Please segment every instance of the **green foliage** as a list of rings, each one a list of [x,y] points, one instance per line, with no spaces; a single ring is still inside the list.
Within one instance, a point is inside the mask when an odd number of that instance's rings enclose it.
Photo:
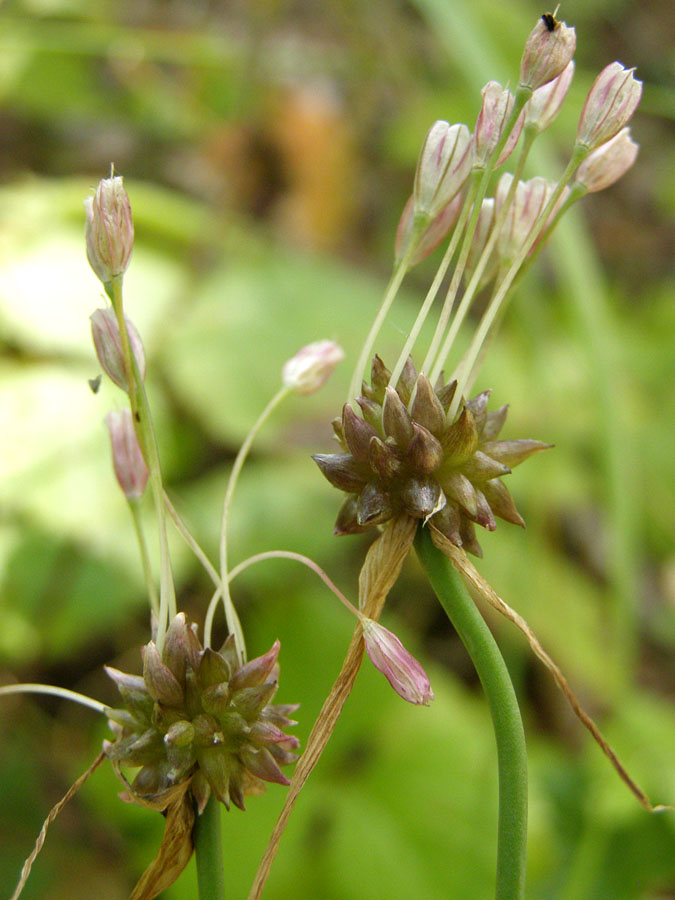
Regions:
[[[0,187],[0,509],[0,679],[59,683],[112,703],[116,694],[101,672],[103,662],[131,671],[148,636],[147,607],[130,519],[112,474],[102,416],[124,398],[109,384],[93,395],[86,384],[97,372],[87,317],[104,300],[84,256],[82,199],[114,159],[130,193],[138,236],[125,286],[127,307],[147,346],[150,394],[169,493],[212,559],[217,556],[217,529],[227,474],[237,447],[279,382],[280,365],[303,344],[326,336],[342,343],[348,360],[320,394],[289,401],[264,428],[233,502],[231,559],[278,547],[312,555],[352,599],[368,537],[337,540],[330,535],[339,497],[320,477],[308,454],[332,448],[329,420],[338,414],[354,360],[388,276],[396,221],[411,188],[414,163],[425,130],[435,117],[471,121],[484,80],[513,78],[522,39],[541,10],[525,0],[504,5],[418,0],[405,8],[391,2],[310,5],[304,16],[291,4],[176,4],[176,20],[166,21],[165,4],[6,3],[0,14],[3,183]],[[492,387],[494,404],[512,403],[504,434],[537,438],[557,444],[507,479],[529,528],[522,532],[503,523],[483,540],[482,573],[531,624],[651,798],[672,802],[673,714],[664,701],[673,641],[673,428],[667,411],[672,373],[673,298],[664,253],[669,186],[664,124],[654,115],[635,124],[642,155],[625,184],[585,201],[592,228],[571,219],[519,290],[476,388]],[[266,894],[271,899],[370,900],[374,897],[485,900],[493,880],[496,782],[489,716],[449,633],[440,632],[433,599],[412,561],[384,613],[428,667],[437,698],[429,710],[405,706],[378,673],[365,665],[330,745],[291,818]],[[519,682],[525,713],[532,777],[529,896],[538,900],[654,900],[672,894],[673,817],[642,812],[566,709],[516,632],[490,617]],[[9,896],[48,810],[95,755],[106,731],[91,713],[58,703],[3,698],[0,736],[0,896]],[[307,570],[276,560],[247,571],[233,586],[253,655],[282,639],[280,702],[301,701],[298,732],[303,744],[341,663],[354,623]],[[126,897],[161,840],[162,819],[117,800],[118,784],[104,765],[52,827],[24,898]],[[653,111],[666,109],[659,48],[646,44],[638,25],[654,25],[654,12],[606,1],[578,9],[579,72],[568,104],[578,110],[595,71],[615,57],[646,68]],[[248,812],[224,815],[229,897],[244,897],[283,799],[282,787],[248,800]],[[211,586],[177,539],[174,567],[182,604],[201,623]],[[423,265],[400,296],[381,344],[383,355],[397,353],[430,270]],[[569,146],[577,119],[571,111],[536,164],[554,175],[562,135]],[[186,900],[197,897],[192,866],[165,897]]]

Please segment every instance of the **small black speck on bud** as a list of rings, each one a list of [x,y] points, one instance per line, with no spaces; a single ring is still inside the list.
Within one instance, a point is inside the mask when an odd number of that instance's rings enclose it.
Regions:
[[[551,13],[545,13],[541,17],[549,32],[553,32],[559,27],[559,23],[555,17],[555,15]]]

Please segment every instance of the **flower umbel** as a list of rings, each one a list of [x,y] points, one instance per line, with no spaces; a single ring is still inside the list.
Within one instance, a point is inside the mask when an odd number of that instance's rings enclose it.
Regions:
[[[345,452],[338,454],[318,454],[313,457],[328,480],[349,495],[338,513],[335,534],[352,534],[385,522],[401,512],[425,521],[430,519],[455,544],[480,557],[482,551],[475,536],[474,523],[490,531],[496,529],[495,516],[522,526],[524,522],[501,478],[534,453],[551,446],[536,440],[496,440],[507,415],[507,406],[493,412],[487,412],[488,390],[465,403],[458,417],[449,423],[446,416],[456,389],[456,381],[433,389],[425,374],[418,375],[410,359],[401,376],[397,390],[389,386],[390,373],[377,355],[373,361],[370,385],[363,384],[364,395],[358,399],[364,418],[359,417],[347,403],[341,418],[333,422],[336,435]]]
[[[264,782],[290,784],[280,767],[295,762],[298,740],[281,729],[296,724],[288,717],[298,706],[269,704],[277,690],[279,641],[264,655],[239,666],[231,636],[218,652],[201,646],[194,629],[187,624],[184,613],[177,614],[169,628],[161,655],[153,641],[144,647],[144,676],[128,675],[108,666],[107,673],[117,684],[124,706],[106,711],[116,739],[103,747],[119,773],[123,766],[141,767],[129,788],[130,799],[159,805],[168,802],[176,786],[188,781],[200,811],[204,809],[211,792],[229,809],[230,802],[244,810],[244,796],[264,791]]]

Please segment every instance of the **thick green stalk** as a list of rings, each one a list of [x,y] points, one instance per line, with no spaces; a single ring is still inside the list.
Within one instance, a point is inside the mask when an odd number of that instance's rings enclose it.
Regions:
[[[416,551],[433,589],[471,657],[486,695],[491,713],[497,746],[499,781],[498,850],[495,900],[520,900],[524,897],[528,803],[527,798],[527,761],[524,732],[518,704],[508,671],[494,638],[449,561],[433,544],[427,529],[419,528],[415,543]]]
[[[209,799],[202,815],[196,816],[193,834],[197,872],[199,900],[224,900],[225,893],[221,825],[221,811],[219,802],[213,796]]]

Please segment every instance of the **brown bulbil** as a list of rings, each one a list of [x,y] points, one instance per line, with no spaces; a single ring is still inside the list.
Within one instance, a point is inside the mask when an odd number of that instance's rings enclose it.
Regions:
[[[243,809],[245,795],[263,792],[265,780],[286,785],[290,783],[279,767],[295,762],[298,740],[280,730],[295,724],[288,716],[298,707],[269,705],[277,689],[279,641],[265,654],[240,666],[230,637],[219,652],[203,647],[182,613],[175,618],[168,630],[162,654],[152,641],[144,649],[144,673],[143,678],[108,669],[122,696],[123,709],[108,709],[109,724],[116,738],[103,747],[119,773],[122,767],[141,767],[129,789],[130,798],[143,804],[168,805],[177,785],[188,782],[201,813],[211,792],[229,808],[230,802]]]
[[[425,521],[429,519],[455,544],[476,555],[481,555],[474,524],[491,531],[496,527],[495,516],[515,524],[525,524],[501,478],[534,453],[552,446],[535,440],[496,440],[508,414],[506,405],[493,412],[488,411],[489,390],[467,401],[452,424],[447,422],[447,414],[457,383],[438,384],[434,390],[426,376],[418,374],[409,360],[396,390],[388,385],[389,372],[377,355],[373,362],[370,385],[363,384],[364,397],[357,399],[365,418],[359,417],[349,404],[344,406],[343,415],[334,432],[345,453],[314,455],[314,459],[329,482],[349,494],[338,513],[335,534],[352,534],[386,522],[401,512]]]

